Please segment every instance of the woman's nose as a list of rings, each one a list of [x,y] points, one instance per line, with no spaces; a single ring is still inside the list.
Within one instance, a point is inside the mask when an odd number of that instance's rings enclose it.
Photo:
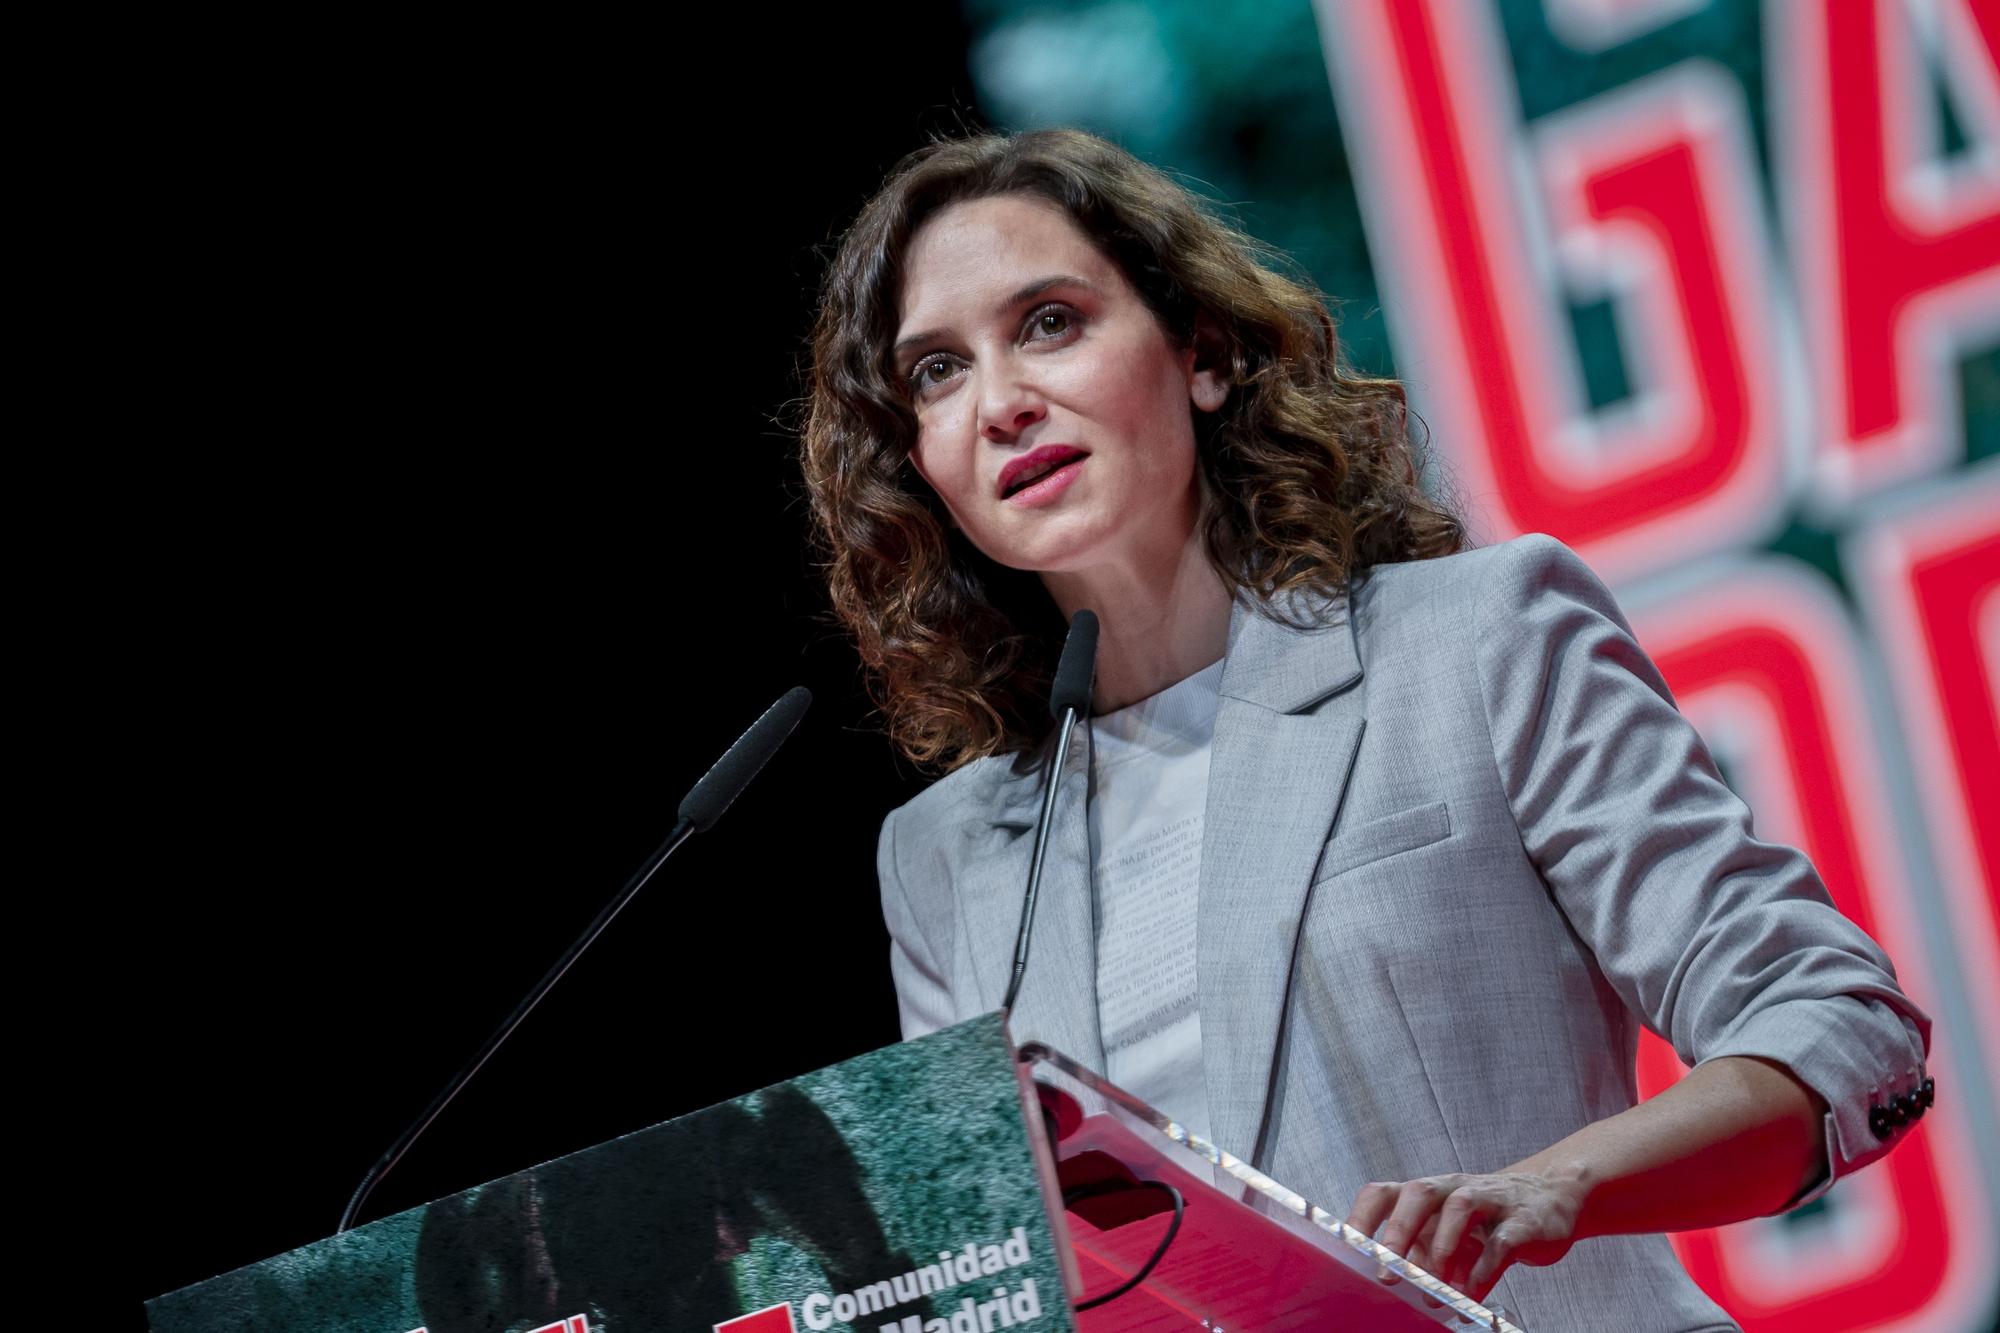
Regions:
[[[1045,415],[1046,409],[1039,393],[1019,375],[1006,369],[983,375],[979,390],[980,434],[993,442],[1010,442],[1024,430]]]

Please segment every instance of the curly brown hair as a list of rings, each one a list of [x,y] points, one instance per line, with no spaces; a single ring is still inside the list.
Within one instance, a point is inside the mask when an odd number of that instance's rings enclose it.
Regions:
[[[914,408],[889,359],[898,323],[904,254],[922,223],[955,203],[1013,193],[1053,202],[1115,263],[1178,347],[1190,347],[1199,315],[1219,331],[1218,359],[1232,388],[1220,412],[1195,414],[1201,506],[1198,519],[1207,557],[1227,586],[1252,592],[1265,615],[1281,592],[1343,593],[1351,576],[1377,563],[1450,555],[1465,542],[1460,518],[1421,489],[1405,394],[1398,381],[1357,375],[1346,364],[1322,293],[1277,253],[1215,215],[1196,194],[1114,144],[1077,130],[1047,130],[936,141],[902,159],[844,236],[826,276],[815,330],[800,459],[834,612],[854,638],[892,742],[917,765],[948,771],[983,756],[1035,749],[1047,725],[1043,699],[1065,626],[1036,574],[1005,568],[971,546],[908,461],[917,436]]]

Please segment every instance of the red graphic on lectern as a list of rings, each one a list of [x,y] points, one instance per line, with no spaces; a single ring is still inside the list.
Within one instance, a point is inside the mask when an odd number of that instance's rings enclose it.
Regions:
[[[790,1303],[785,1302],[733,1319],[713,1325],[714,1333],[795,1333]]]

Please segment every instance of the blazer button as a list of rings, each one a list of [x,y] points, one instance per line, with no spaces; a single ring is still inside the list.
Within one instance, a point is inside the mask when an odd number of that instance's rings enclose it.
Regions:
[[[1871,1108],[1869,1115],[1869,1124],[1872,1131],[1878,1139],[1886,1139],[1890,1136],[1892,1125],[1888,1110],[1881,1105],[1877,1104]]]
[[[1935,1085],[1935,1078],[1927,1077],[1920,1086],[1918,1090],[1918,1097],[1923,1107],[1928,1108],[1934,1103]]]
[[[1905,1103],[1907,1094],[1892,1097],[1888,1110],[1888,1114],[1892,1124],[1900,1127],[1907,1124],[1909,1120],[1909,1111]]]
[[[1896,1113],[1906,1122],[1914,1119],[1922,1114],[1922,1108],[1916,1093],[1898,1094],[1894,1099]]]

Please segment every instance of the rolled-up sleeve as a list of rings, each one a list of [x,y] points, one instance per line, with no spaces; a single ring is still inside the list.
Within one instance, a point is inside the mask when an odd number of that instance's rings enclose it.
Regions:
[[[917,922],[902,883],[897,858],[895,824],[897,812],[893,811],[884,820],[878,840],[878,873],[884,918],[891,938],[890,966],[896,992],[902,1036],[906,1041],[951,1024],[952,1018],[949,984]]]
[[[1798,850],[1755,838],[1748,809],[1723,781],[1699,736],[1675,707],[1663,678],[1637,643],[1610,594],[1582,561],[1554,538],[1520,538],[1493,551],[1480,591],[1478,642],[1480,680],[1496,764],[1524,846],[1562,909],[1626,1004],[1690,1065],[1725,1055],[1756,1056],[1779,1063],[1826,1101],[1827,1171],[1815,1187],[1785,1205],[1792,1208],[1885,1153],[1921,1114],[1934,1093],[1925,1071],[1931,1020],[1898,988],[1892,963],[1877,944],[1835,908],[1811,862]]]

